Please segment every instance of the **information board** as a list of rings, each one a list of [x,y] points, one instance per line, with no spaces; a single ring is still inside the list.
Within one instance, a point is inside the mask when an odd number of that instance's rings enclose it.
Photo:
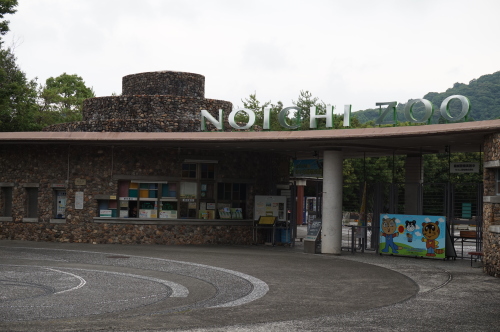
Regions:
[[[307,241],[317,241],[319,235],[321,230],[322,224],[322,220],[320,219],[316,219],[311,222],[311,225],[304,240]]]
[[[287,216],[286,201],[287,198],[284,196],[272,196],[256,195],[255,197],[254,220],[258,220],[262,216],[273,216],[278,217],[278,221],[286,221]]]

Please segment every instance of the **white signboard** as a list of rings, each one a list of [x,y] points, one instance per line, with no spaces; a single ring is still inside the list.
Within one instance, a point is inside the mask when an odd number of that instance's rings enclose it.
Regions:
[[[83,209],[84,197],[84,193],[82,192],[75,192],[75,209]]]
[[[479,163],[473,162],[459,162],[455,163],[450,163],[450,172],[453,173],[478,173],[479,171]]]
[[[256,195],[255,200],[254,219],[258,220],[260,216],[277,216],[279,221],[286,221],[287,215],[286,200],[286,196],[270,196]]]
[[[110,210],[100,210],[100,217],[112,217],[112,211]]]

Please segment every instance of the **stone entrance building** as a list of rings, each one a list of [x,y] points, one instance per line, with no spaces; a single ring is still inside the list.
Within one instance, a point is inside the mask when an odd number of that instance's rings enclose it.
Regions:
[[[249,244],[253,242],[254,203],[256,195],[280,195],[279,189],[289,184],[290,158],[309,158],[314,151],[324,158],[324,191],[329,198],[322,203],[332,212],[323,215],[324,230],[322,251],[336,254],[340,249],[337,239],[342,201],[342,159],[369,156],[404,155],[414,157],[420,153],[438,153],[450,146],[454,152],[484,152],[483,247],[486,273],[500,276],[500,120],[406,127],[293,131],[214,131],[201,132],[201,110],[206,110],[216,118],[223,109],[225,128],[231,128],[227,120],[232,107],[230,102],[204,98],[204,77],[196,74],[173,72],[151,72],[123,77],[123,92],[121,96],[92,98],[84,102],[83,121],[51,126],[40,132],[0,133],[0,239],[97,243],[178,244]]]

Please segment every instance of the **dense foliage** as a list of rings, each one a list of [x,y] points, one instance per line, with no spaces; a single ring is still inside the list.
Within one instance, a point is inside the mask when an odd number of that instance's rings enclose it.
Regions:
[[[460,83],[456,83],[444,92],[428,92],[423,98],[431,101],[434,106],[434,113],[431,123],[440,123],[444,121],[440,116],[439,109],[444,99],[453,95],[462,95],[466,97],[470,100],[471,108],[468,120],[473,120],[477,121],[484,120],[488,120],[500,118],[500,71],[490,74],[484,75],[476,79],[471,80],[468,84]],[[365,123],[373,121],[379,117],[379,109],[368,109],[362,111],[354,112],[353,115],[357,117],[361,123]],[[404,114],[404,108],[405,104],[399,104],[397,107],[397,117],[398,121],[402,122],[406,121]],[[450,114],[457,114],[462,104],[457,101],[453,101],[450,105]],[[421,114],[423,108],[420,103],[414,106],[415,116]]]
[[[21,131],[37,131],[48,125],[65,122],[80,120],[82,104],[84,99],[94,97],[94,91],[86,86],[82,78],[76,75],[69,75],[65,73],[57,77],[48,78],[45,85],[38,84],[35,79],[29,80],[26,75],[16,63],[16,58],[11,48],[6,48],[0,39],[0,131],[6,132]],[[17,5],[17,0],[0,0],[0,19],[4,18],[4,14],[13,14]],[[0,36],[9,31],[8,21],[4,20],[0,22]]]

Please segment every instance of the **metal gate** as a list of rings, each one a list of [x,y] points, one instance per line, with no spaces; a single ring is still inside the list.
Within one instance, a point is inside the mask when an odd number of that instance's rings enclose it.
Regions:
[[[482,203],[483,187],[482,183],[376,183],[366,184],[366,191],[364,183],[354,183],[352,184],[344,184],[343,206],[344,216],[343,224],[345,228],[343,236],[343,248],[350,250],[375,250],[379,243],[379,227],[380,215],[384,213],[397,214],[409,214],[405,212],[407,205],[406,197],[407,191],[411,190],[416,201],[412,202],[414,214],[425,215],[441,215],[446,217],[450,233],[453,239],[460,238],[460,225],[475,226],[476,234],[476,251],[480,251],[482,244]],[[363,241],[357,241],[354,232],[356,225],[362,225],[362,222],[366,222],[367,230]],[[365,211],[362,211],[363,196],[365,200]]]

